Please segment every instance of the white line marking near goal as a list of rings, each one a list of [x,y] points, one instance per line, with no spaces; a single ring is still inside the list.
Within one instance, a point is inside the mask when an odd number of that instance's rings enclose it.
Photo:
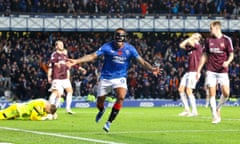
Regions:
[[[0,129],[8,130],[12,131],[16,131],[30,133],[41,135],[44,135],[58,137],[72,139],[86,141],[99,143],[110,144],[122,144],[124,143],[120,143],[109,141],[100,140],[87,138],[81,137],[71,136],[60,134],[51,133],[45,132],[34,131],[21,129],[14,128],[4,127],[0,127]]]

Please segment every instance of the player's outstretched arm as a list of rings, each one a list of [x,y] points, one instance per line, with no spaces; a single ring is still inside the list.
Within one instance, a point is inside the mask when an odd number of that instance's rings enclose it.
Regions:
[[[96,52],[89,54],[84,56],[77,59],[69,59],[67,63],[68,67],[72,67],[74,65],[83,63],[92,61],[98,57],[96,53]]]
[[[146,61],[141,57],[138,57],[137,60],[144,68],[148,70],[153,72],[154,75],[156,75],[160,74],[160,68],[158,67],[154,67]]]

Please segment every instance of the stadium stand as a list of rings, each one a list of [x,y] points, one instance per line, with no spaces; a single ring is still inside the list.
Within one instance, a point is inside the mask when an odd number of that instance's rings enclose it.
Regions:
[[[69,51],[72,58],[76,58],[82,56],[95,50],[105,42],[111,39],[112,34],[111,31],[103,32],[85,32],[63,31],[59,32],[55,31],[14,31],[10,30],[0,32],[1,39],[0,44],[0,95],[4,96],[6,92],[10,91],[12,95],[11,100],[22,101],[40,97],[47,98],[49,94],[48,91],[49,86],[46,77],[46,72],[48,60],[52,51],[55,40],[60,39],[64,40],[65,46]],[[95,16],[120,17],[134,17],[139,16],[144,19],[149,16],[169,18],[173,16],[176,18],[184,16],[194,16],[198,17],[203,15],[209,17],[213,16],[239,20],[240,3],[236,0],[225,1],[223,0],[218,1],[212,0],[185,0],[180,2],[176,0],[135,0],[131,1],[125,0],[87,0],[83,1],[79,0],[25,0],[2,0],[0,3],[0,10],[3,14],[3,17],[14,16],[59,16],[59,15],[91,17]],[[183,31],[184,32],[170,31],[139,32],[133,29],[129,37],[129,41],[135,46],[140,54],[148,61],[152,63],[155,58],[161,59],[161,66],[164,70],[160,76],[156,77],[144,70],[133,62],[129,72],[128,81],[129,88],[128,99],[156,98],[161,99],[170,99],[177,100],[179,97],[177,93],[178,84],[186,66],[186,54],[178,46],[179,42],[188,36],[189,32]],[[80,91],[76,97],[85,96],[89,94],[95,94],[96,83],[98,76],[99,69],[101,68],[101,59],[92,63],[85,64],[82,66],[88,70],[87,75],[83,75],[78,71],[72,68],[72,82],[75,89],[76,83],[80,81],[81,85],[77,87]],[[238,30],[227,34],[233,38],[235,58],[230,67],[231,91],[231,96],[239,98],[240,82],[239,76],[240,54],[239,40],[240,34]],[[198,98],[204,98],[203,81],[201,78],[196,91]],[[208,35],[204,31],[203,35]]]

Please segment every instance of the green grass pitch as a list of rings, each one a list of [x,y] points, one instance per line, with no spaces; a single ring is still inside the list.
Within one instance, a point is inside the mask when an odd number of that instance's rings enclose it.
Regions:
[[[111,109],[108,107],[102,119],[99,123],[95,123],[95,116],[97,112],[97,108],[78,108],[72,109],[77,113],[74,115],[70,115],[66,114],[64,109],[58,109],[58,119],[51,121],[26,121],[16,120],[0,121],[0,143],[23,144],[91,144],[95,143],[130,144],[240,144],[240,112],[239,107],[228,107],[226,106],[222,108],[222,121],[218,124],[211,124],[211,117],[210,108],[198,107],[199,116],[195,117],[179,117],[178,115],[184,108],[178,107],[133,108],[123,107],[115,121],[113,122],[109,133],[104,132],[102,128],[107,119]]]

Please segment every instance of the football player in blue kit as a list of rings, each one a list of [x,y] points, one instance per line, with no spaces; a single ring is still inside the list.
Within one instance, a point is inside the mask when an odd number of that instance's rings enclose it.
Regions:
[[[124,99],[127,93],[127,81],[126,81],[130,60],[134,58],[146,69],[150,71],[155,75],[159,75],[160,71],[159,67],[153,66],[146,61],[140,56],[135,47],[127,42],[127,34],[126,30],[122,28],[117,28],[114,33],[114,40],[113,40],[102,45],[99,49],[92,53],[84,56],[78,59],[72,59],[68,65],[70,66],[83,63],[92,61],[102,55],[104,56],[104,63],[101,72],[101,74],[97,90],[97,107],[99,111],[96,116],[96,122],[99,122],[103,115],[105,111],[104,102],[107,94],[114,90],[117,99],[113,106],[107,122],[106,123],[103,128],[107,132],[109,132],[110,126],[112,122],[118,114],[123,104]]]

